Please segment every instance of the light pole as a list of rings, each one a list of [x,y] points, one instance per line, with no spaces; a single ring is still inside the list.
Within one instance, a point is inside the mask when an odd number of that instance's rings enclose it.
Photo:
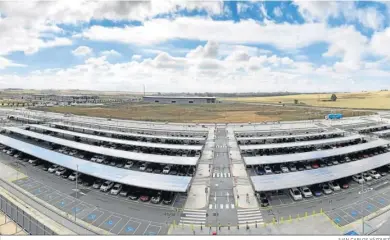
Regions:
[[[363,216],[362,214],[362,235],[364,235],[364,214],[363,203],[361,207],[362,212]],[[364,196],[364,182],[363,173],[361,173],[362,175],[362,185],[361,183],[362,187],[362,191],[361,189],[362,195],[361,193],[362,197],[362,204],[364,200],[363,194]]]

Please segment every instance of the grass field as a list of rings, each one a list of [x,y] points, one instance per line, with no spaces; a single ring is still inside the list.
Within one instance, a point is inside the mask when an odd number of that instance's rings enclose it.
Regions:
[[[203,123],[226,122],[250,122],[273,121],[283,121],[313,119],[322,119],[329,111],[310,110],[301,108],[288,107],[263,106],[254,104],[236,103],[206,104],[196,105],[150,104],[134,103],[114,106],[88,107],[52,107],[44,108],[44,110],[62,113],[70,113],[78,115],[124,119],[143,120],[148,121],[188,122]],[[353,116],[370,114],[367,112],[354,112],[349,110],[340,112],[347,116]]]
[[[330,101],[322,101],[325,100],[329,100],[331,95],[332,94],[309,94],[295,95],[285,96],[263,97],[254,97],[232,98],[223,98],[222,101],[234,102],[249,103],[261,102],[266,103],[274,103],[293,104],[295,98],[301,103],[312,106],[331,107],[349,108],[372,109],[390,109],[390,92],[386,91],[381,91],[379,92],[370,92],[348,93],[337,93],[337,101],[334,102]]]

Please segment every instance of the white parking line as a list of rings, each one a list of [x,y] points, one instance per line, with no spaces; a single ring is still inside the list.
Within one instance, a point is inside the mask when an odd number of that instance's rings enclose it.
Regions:
[[[209,209],[212,209],[212,204],[209,204]]]
[[[223,206],[225,205],[221,204],[220,205],[220,209],[223,209]]]
[[[145,233],[150,225],[151,225],[150,221],[147,227],[146,227],[144,232],[143,235],[145,235]]]
[[[231,208],[234,209],[235,207],[235,205],[233,204],[231,204]]]
[[[226,203],[225,208],[228,209],[229,209],[229,205],[230,204]]]

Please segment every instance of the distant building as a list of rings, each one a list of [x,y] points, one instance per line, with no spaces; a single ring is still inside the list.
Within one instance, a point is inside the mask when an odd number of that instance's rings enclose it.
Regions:
[[[144,102],[152,103],[171,104],[207,104],[216,103],[216,97],[195,97],[187,96],[189,97],[183,96],[184,97],[168,96],[144,96],[143,99]]]

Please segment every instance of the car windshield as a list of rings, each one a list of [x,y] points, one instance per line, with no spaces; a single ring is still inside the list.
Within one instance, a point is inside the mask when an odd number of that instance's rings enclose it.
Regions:
[[[298,190],[295,190],[293,191],[294,195],[299,195],[300,194]]]

